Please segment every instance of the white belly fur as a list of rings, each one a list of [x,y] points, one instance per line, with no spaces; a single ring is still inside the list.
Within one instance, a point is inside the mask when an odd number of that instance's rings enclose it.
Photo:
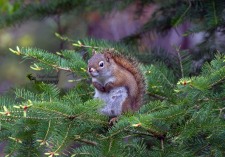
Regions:
[[[95,93],[94,98],[97,98],[103,100],[104,104],[104,107],[100,109],[100,112],[103,114],[110,116],[116,116],[121,115],[122,111],[122,105],[125,100],[126,99],[128,95],[127,90],[125,87],[119,87],[112,89],[109,93],[105,93],[101,92],[96,89],[95,88]]]

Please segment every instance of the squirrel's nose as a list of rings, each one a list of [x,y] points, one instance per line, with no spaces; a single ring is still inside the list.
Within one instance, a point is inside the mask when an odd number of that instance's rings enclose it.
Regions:
[[[96,71],[94,68],[89,68],[89,71],[90,73]]]

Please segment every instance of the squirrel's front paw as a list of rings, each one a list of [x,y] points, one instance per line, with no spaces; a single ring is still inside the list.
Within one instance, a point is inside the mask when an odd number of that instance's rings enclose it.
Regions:
[[[105,86],[105,92],[110,92],[111,89],[115,87],[114,86],[112,82],[108,82]]]
[[[102,92],[105,92],[105,88],[100,84],[96,82],[92,82],[94,87],[98,90]]]

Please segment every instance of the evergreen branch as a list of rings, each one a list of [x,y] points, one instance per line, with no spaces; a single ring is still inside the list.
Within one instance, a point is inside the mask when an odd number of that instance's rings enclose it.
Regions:
[[[160,95],[148,92],[147,93],[148,95],[157,99],[162,100],[167,100],[169,99]]]
[[[223,110],[225,110],[225,107],[221,108],[215,110],[219,110],[219,118],[222,114]]]
[[[214,125],[213,125],[213,129],[215,129],[219,128],[224,129],[225,127],[225,125],[223,124],[216,124]],[[212,128],[212,126],[210,125],[204,126],[205,130],[206,129]],[[202,129],[202,126],[198,127],[201,129]]]
[[[216,26],[218,23],[216,12],[215,3],[215,1],[214,0],[212,2],[213,10],[214,20]]]
[[[180,47],[176,47],[175,49],[177,53],[178,58],[180,67],[181,75],[182,79],[184,76],[184,72],[182,63],[182,59],[180,55]]]
[[[164,74],[159,68],[158,71],[159,73],[160,71],[160,74],[167,82],[173,89],[174,85],[175,84],[172,84]]]
[[[164,150],[164,142],[163,138],[159,140],[161,141],[161,148],[163,152]]]
[[[72,45],[76,47],[86,48],[97,49],[102,48],[104,47],[99,47],[93,46],[82,44],[79,40],[77,41],[71,39],[67,37],[63,36],[58,33],[55,33],[56,37],[57,37],[62,40],[64,41],[73,42],[73,44]]]
[[[98,49],[102,48],[104,47],[99,47],[87,45],[83,44],[79,41],[77,41],[77,43],[72,44],[73,46],[78,47],[85,48]]]
[[[125,131],[135,134],[140,135],[144,135],[146,136],[157,137],[155,136],[152,134],[151,134],[144,132],[136,131],[128,129],[125,129]]]
[[[19,116],[9,115],[11,116],[7,116],[8,118],[8,120],[6,117],[2,118],[1,116],[0,120],[4,120],[9,121],[11,120],[9,118],[22,119],[29,119],[44,120],[49,120],[49,118],[39,117],[28,116],[24,117],[23,115]],[[61,117],[51,117],[51,119],[59,119],[63,117]]]
[[[86,94],[90,95],[95,93],[93,92],[87,92],[89,93],[79,94],[77,95],[79,96],[88,95]]]
[[[9,157],[13,155],[16,151],[18,143],[19,142],[14,142],[16,143],[13,148],[13,149],[10,153],[5,156],[5,157]]]
[[[209,89],[210,89],[221,83],[225,80],[225,76],[215,82],[213,84],[209,85]]]
[[[90,145],[97,146],[99,144],[96,142],[90,141],[86,139],[75,139],[75,141],[77,141],[85,143]]]
[[[110,137],[110,139],[114,136],[120,133],[130,127],[130,125],[126,126],[111,134],[109,134],[111,135],[100,139],[103,139],[101,140],[105,139],[109,139]]]
[[[202,102],[217,101],[216,102],[220,101],[224,101],[225,99],[225,97],[221,97],[223,98],[210,98],[212,99],[208,98],[199,99],[196,101],[201,103]],[[218,110],[218,109],[217,108],[217,110]]]
[[[113,139],[113,138],[108,139],[110,140],[109,147],[108,146],[108,151],[109,153],[112,147]]]
[[[140,127],[141,127],[151,133],[153,136],[161,139],[164,138],[164,137],[166,133],[162,133],[161,131],[161,133],[159,132],[155,129],[147,127],[145,127],[141,125]]]
[[[188,0],[189,5],[188,6],[186,10],[184,12],[175,23],[174,26],[177,26],[179,23],[180,25],[180,23],[182,19],[189,10],[191,8],[191,4],[190,0]]]
[[[36,106],[31,107],[33,108],[37,108],[36,109],[45,111],[54,113],[59,115],[70,119],[71,115],[66,114],[58,111],[49,109]],[[61,118],[63,117],[59,117],[57,118]],[[52,118],[52,117],[51,116],[51,118]]]
[[[14,120],[10,119],[10,117],[6,118],[7,117],[2,118],[4,117],[1,117],[0,120],[9,122],[10,120],[10,122]]]
[[[17,110],[15,111],[10,111],[10,113],[23,113],[25,111]]]
[[[48,127],[44,138],[43,141],[46,141],[48,135],[50,130],[51,124],[51,120],[49,120]]]
[[[18,55],[22,55],[21,54],[25,56],[26,57],[28,57],[39,61],[39,62],[51,67],[54,68],[58,70],[62,70],[70,72],[77,72],[75,71],[74,71],[71,69],[67,67],[62,67],[58,65],[56,65],[56,61],[52,62],[52,64],[46,61],[41,57],[41,58],[34,55],[32,55],[28,53],[21,53],[23,52],[23,48],[21,51],[17,46],[17,50],[10,49],[10,51]],[[36,50],[38,53],[38,51],[42,52],[40,50]],[[63,59],[61,58],[56,58],[59,59]],[[29,51],[27,50],[25,49],[25,51]],[[43,69],[38,69],[41,70]],[[51,55],[53,55],[52,53]],[[47,52],[46,53],[47,55]]]
[[[74,72],[72,70],[68,68],[64,68],[56,65],[50,64],[49,63],[39,59],[37,57],[29,55],[27,55],[27,56],[37,60],[42,63],[49,66],[54,68],[58,70],[62,70],[70,72]]]
[[[64,41],[72,42],[76,42],[76,41],[64,36],[60,35],[59,33],[55,33],[55,36]]]
[[[54,152],[55,153],[57,153],[60,148],[61,150],[61,148],[64,144],[66,140],[68,137],[69,131],[71,127],[72,123],[71,121],[69,125],[70,126],[68,126],[66,134],[61,144]]]
[[[208,143],[207,144],[194,152],[195,155],[196,153],[196,155],[201,151],[208,147],[209,146],[211,145]]]
[[[177,116],[180,115],[186,115],[184,113],[188,112],[186,111],[182,111],[182,112],[174,114],[169,116],[161,117],[162,118],[158,117],[154,117],[154,119],[164,120],[167,119],[172,119],[172,118]]]
[[[106,125],[108,124],[108,122],[95,119],[88,119],[88,121],[93,122],[97,122],[99,124],[100,123]],[[86,118],[86,120],[87,120],[87,119]]]
[[[74,157],[78,155],[91,155],[91,153],[86,153],[82,152],[84,153],[77,153],[72,155],[71,157]]]
[[[123,128],[118,130],[119,131],[115,132],[108,137],[111,138],[116,135],[128,128],[131,126],[127,126]]]

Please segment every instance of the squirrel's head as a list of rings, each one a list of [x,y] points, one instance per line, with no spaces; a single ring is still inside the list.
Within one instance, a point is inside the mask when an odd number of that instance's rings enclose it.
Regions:
[[[109,70],[112,68],[111,65],[113,62],[112,57],[110,53],[104,52],[106,53],[100,54],[94,53],[92,57],[89,59],[88,64],[88,73],[93,77],[106,77],[111,75],[111,71],[113,70]]]

